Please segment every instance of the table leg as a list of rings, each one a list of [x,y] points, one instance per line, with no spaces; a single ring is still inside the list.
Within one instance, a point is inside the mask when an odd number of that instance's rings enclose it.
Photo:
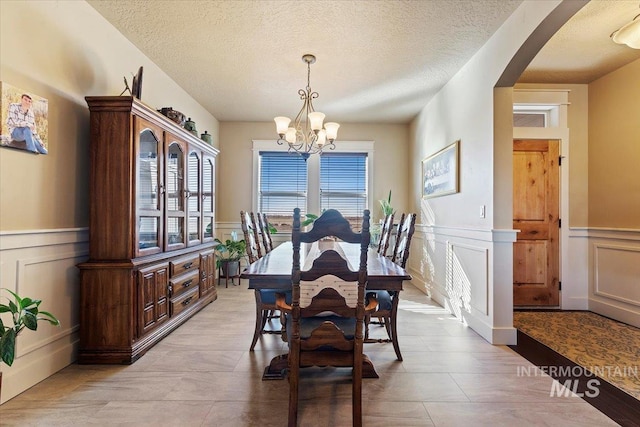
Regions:
[[[261,380],[281,380],[286,378],[288,367],[288,354],[283,354],[273,358],[270,363],[265,369]],[[372,362],[367,355],[363,355],[363,378],[379,378],[379,377]]]
[[[265,380],[280,380],[285,379],[288,366],[288,354],[283,354],[273,358],[268,366],[265,368],[262,379]]]
[[[392,292],[392,306],[390,318],[391,328],[391,336],[394,349],[398,361],[404,360],[401,354],[399,345],[398,341],[397,328],[397,315],[399,300],[399,296],[400,292]]]

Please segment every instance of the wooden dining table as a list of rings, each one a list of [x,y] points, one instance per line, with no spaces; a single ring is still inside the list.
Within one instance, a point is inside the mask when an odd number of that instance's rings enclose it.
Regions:
[[[293,254],[292,242],[288,241],[281,244],[255,262],[251,264],[242,272],[240,277],[249,281],[249,289],[259,290],[264,289],[291,289],[291,278]],[[367,291],[380,290],[385,290],[391,293],[393,310],[397,310],[397,306],[400,292],[403,288],[403,281],[412,279],[406,270],[389,259],[379,254],[375,248],[369,248],[367,263],[367,272],[368,276]],[[265,369],[263,379],[284,379],[287,367],[287,353],[275,357]],[[360,248],[359,244],[352,244],[341,242],[336,242],[349,263],[356,268],[359,264]],[[312,249],[311,245],[302,244],[300,262],[302,266],[307,265],[318,252]],[[373,365],[364,367],[363,378],[378,378]],[[397,345],[396,339],[393,346]]]

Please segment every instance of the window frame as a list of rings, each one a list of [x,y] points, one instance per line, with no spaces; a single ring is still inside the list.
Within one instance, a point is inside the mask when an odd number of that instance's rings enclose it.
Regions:
[[[327,153],[362,153],[367,155],[367,195],[366,208],[372,210],[373,203],[372,196],[374,193],[373,179],[374,173],[374,141],[344,141],[340,140],[335,142],[336,150],[331,150],[327,149]],[[284,145],[278,145],[276,140],[253,140],[252,181],[252,210],[257,211],[259,204],[259,180],[260,172],[259,168],[261,151],[272,151],[287,152],[287,147]],[[307,160],[308,169],[307,170],[307,212],[316,214],[320,214],[320,160],[318,154],[313,154]],[[298,154],[292,153],[292,156]]]

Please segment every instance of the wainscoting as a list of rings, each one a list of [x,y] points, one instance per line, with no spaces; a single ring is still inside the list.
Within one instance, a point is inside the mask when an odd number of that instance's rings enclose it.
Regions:
[[[21,295],[42,300],[41,309],[52,313],[62,322],[59,328],[41,322],[37,331],[22,331],[17,340],[16,358],[12,366],[2,365],[3,379],[0,403],[6,401],[74,362],[77,353],[79,324],[79,272],[75,266],[88,258],[88,229],[41,230],[0,233],[0,287],[8,289]],[[9,295],[3,290],[0,294],[3,298]]]
[[[512,259],[512,246],[515,236],[515,230],[487,230],[417,225],[412,243],[408,269],[412,276],[412,284],[427,293],[431,298],[467,324],[489,342],[495,344],[514,344],[516,339],[516,331],[512,326],[512,314],[510,302],[512,298],[512,263],[505,263],[504,259]]]
[[[588,246],[588,250],[590,266],[589,273],[589,310],[640,328],[640,230],[620,229],[590,228],[585,230]]]
[[[515,330],[511,325],[512,289],[512,261],[512,246],[515,236],[515,230],[483,230],[441,227],[431,227],[417,224],[411,247],[410,257],[407,267],[413,278],[412,284],[459,318],[465,321],[489,342],[505,344],[515,339]],[[568,233],[566,258],[563,262],[562,275],[561,308],[567,310],[589,310],[640,328],[640,230],[589,228],[571,227]],[[217,231],[221,239],[229,238],[231,231],[237,231],[240,239],[242,235],[239,222],[217,223]],[[276,245],[289,239],[287,234],[272,236]]]

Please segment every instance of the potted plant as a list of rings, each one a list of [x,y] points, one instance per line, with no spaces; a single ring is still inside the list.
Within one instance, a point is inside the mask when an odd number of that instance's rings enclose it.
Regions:
[[[11,323],[5,324],[0,316],[0,360],[10,366],[12,365],[15,357],[16,338],[25,328],[36,331],[39,321],[46,321],[58,327],[60,324],[59,320],[49,312],[40,310],[39,307],[41,300],[26,297],[22,298],[10,290],[4,289],[13,296],[13,300],[8,298],[8,304],[0,303],[0,315],[3,313],[11,313]],[[2,373],[0,370],[0,389],[2,380]]]
[[[383,199],[379,200],[381,207],[383,218],[386,217],[391,214],[395,212],[391,204],[391,191],[390,189],[389,194],[387,200]]]
[[[213,247],[216,252],[216,267],[221,270],[221,275],[228,277],[236,276],[239,275],[241,258],[246,255],[246,244],[244,240],[235,240],[227,239],[224,243],[216,237],[214,247]]]
[[[302,221],[301,222],[301,227],[304,227],[313,224],[314,222],[318,217],[319,216],[314,214],[308,213],[307,213],[303,215],[305,219]]]

